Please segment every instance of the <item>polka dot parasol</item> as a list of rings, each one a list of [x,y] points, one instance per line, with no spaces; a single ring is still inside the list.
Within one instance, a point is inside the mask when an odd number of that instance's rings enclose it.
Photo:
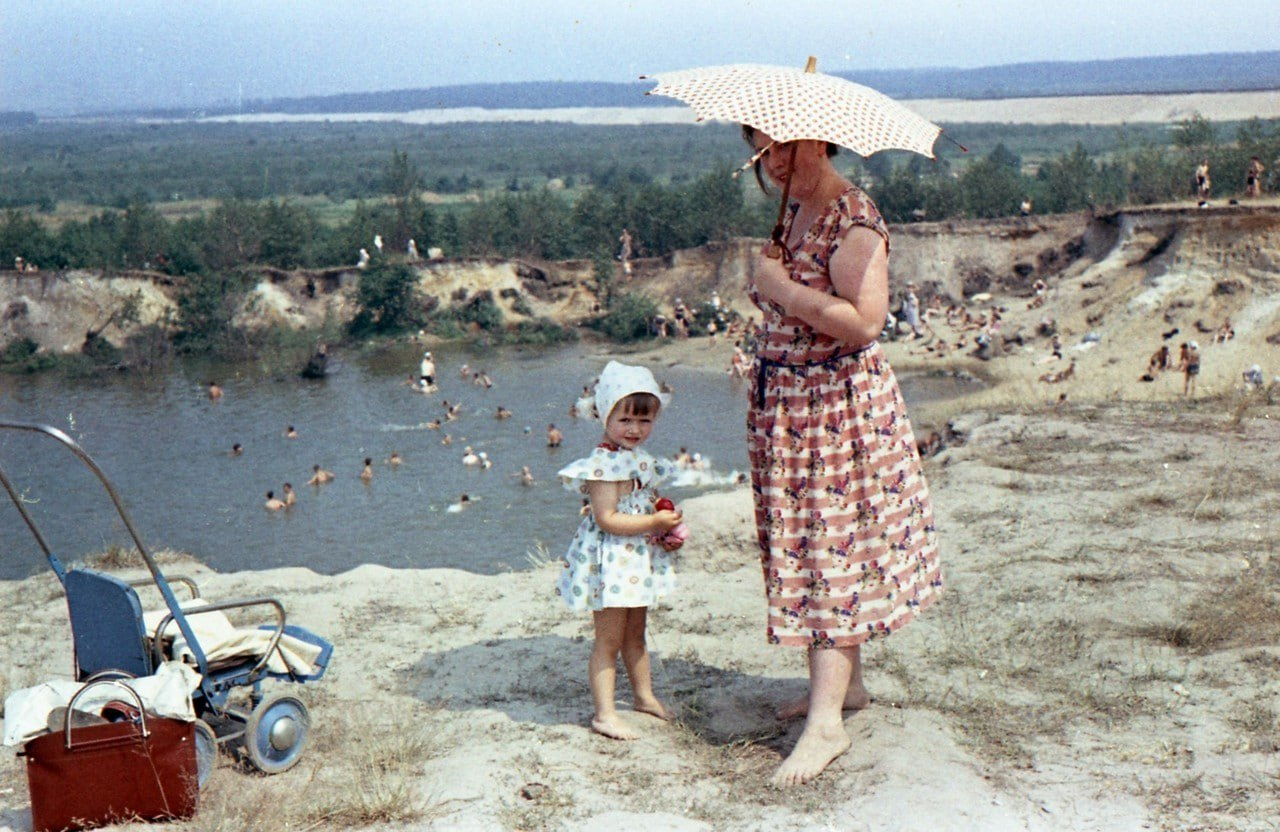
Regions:
[[[755,64],[737,64],[666,72],[642,78],[658,82],[648,94],[672,97],[689,105],[700,120],[723,120],[748,124],[778,142],[808,139],[833,142],[866,157],[880,150],[903,149],[934,158],[933,146],[941,132],[940,128],[878,91],[838,77],[813,71],[816,61],[811,57],[807,69]]]

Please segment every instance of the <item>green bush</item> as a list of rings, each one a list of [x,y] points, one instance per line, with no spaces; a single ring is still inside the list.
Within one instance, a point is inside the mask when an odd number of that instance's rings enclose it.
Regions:
[[[658,303],[643,293],[628,292],[615,295],[613,304],[607,313],[595,322],[595,328],[610,339],[624,343],[652,337],[651,321],[658,312]]]
[[[519,322],[510,332],[506,340],[510,343],[529,345],[551,345],[576,341],[578,337],[577,333],[572,329],[564,327],[547,318],[536,318]]]
[[[26,337],[19,337],[8,343],[0,352],[0,370],[11,373],[31,374],[46,370],[56,365],[57,361],[56,357],[48,353],[41,353],[38,342]]]
[[[403,263],[393,264],[378,257],[361,274],[357,292],[357,311],[350,324],[350,332],[356,337],[391,334],[418,327],[421,321],[421,306],[417,292],[418,276],[412,267]]]

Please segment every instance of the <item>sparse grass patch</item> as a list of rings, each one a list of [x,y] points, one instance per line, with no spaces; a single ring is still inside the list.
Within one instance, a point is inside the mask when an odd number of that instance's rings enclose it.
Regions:
[[[325,714],[325,720],[317,722],[316,743],[311,758],[318,761],[312,770],[305,799],[299,798],[301,820],[318,825],[357,827],[374,823],[407,822],[430,816],[441,808],[419,793],[417,786],[424,763],[447,754],[451,747],[437,732],[429,730],[429,710],[392,720],[376,715],[372,705],[351,713]]]
[[[1173,623],[1152,625],[1138,629],[1138,633],[1178,648],[1200,653],[1231,647],[1262,647],[1275,644],[1280,638],[1280,602],[1275,587],[1280,586],[1280,566],[1274,559],[1261,566],[1247,570],[1229,579],[1212,596],[1199,596],[1193,599]]]
[[[104,551],[87,555],[82,564],[87,567],[104,571],[113,571],[146,568],[146,564],[136,547],[127,547],[119,545],[111,545]],[[195,555],[170,549],[162,549],[151,552],[153,560],[160,565],[200,565],[201,561]]]
[[[1245,735],[1248,751],[1258,753],[1273,753],[1280,750],[1280,721],[1278,721],[1275,705],[1268,696],[1260,696],[1250,701],[1240,703],[1225,717],[1231,726]]]

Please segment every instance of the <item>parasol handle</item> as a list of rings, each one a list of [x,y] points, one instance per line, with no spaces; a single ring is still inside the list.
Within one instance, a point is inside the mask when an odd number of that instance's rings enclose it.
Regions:
[[[787,174],[782,193],[777,220],[771,234],[771,244],[766,253],[769,258],[790,262],[790,253],[783,240],[784,229],[783,221],[788,203],[789,195],[797,148],[797,143],[792,141],[788,159]]]
[[[803,72],[811,74],[816,73],[817,58],[814,56],[808,56],[807,63]]]

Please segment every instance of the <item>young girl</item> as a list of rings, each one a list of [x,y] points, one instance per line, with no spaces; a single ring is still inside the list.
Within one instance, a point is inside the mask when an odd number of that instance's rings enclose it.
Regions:
[[[668,475],[672,467],[638,448],[649,437],[665,397],[648,369],[610,362],[602,372],[593,398],[597,416],[604,424],[604,439],[590,456],[567,465],[558,472],[568,489],[582,491],[589,499],[590,511],[584,517],[566,555],[556,591],[572,610],[593,610],[595,640],[588,667],[594,711],[591,727],[602,735],[624,741],[639,736],[618,715],[614,700],[617,658],[620,653],[633,691],[635,709],[669,721],[675,715],[654,695],[645,636],[647,607],[672,589],[675,581],[669,552],[679,547],[680,513],[672,509],[657,510],[654,486]]]

